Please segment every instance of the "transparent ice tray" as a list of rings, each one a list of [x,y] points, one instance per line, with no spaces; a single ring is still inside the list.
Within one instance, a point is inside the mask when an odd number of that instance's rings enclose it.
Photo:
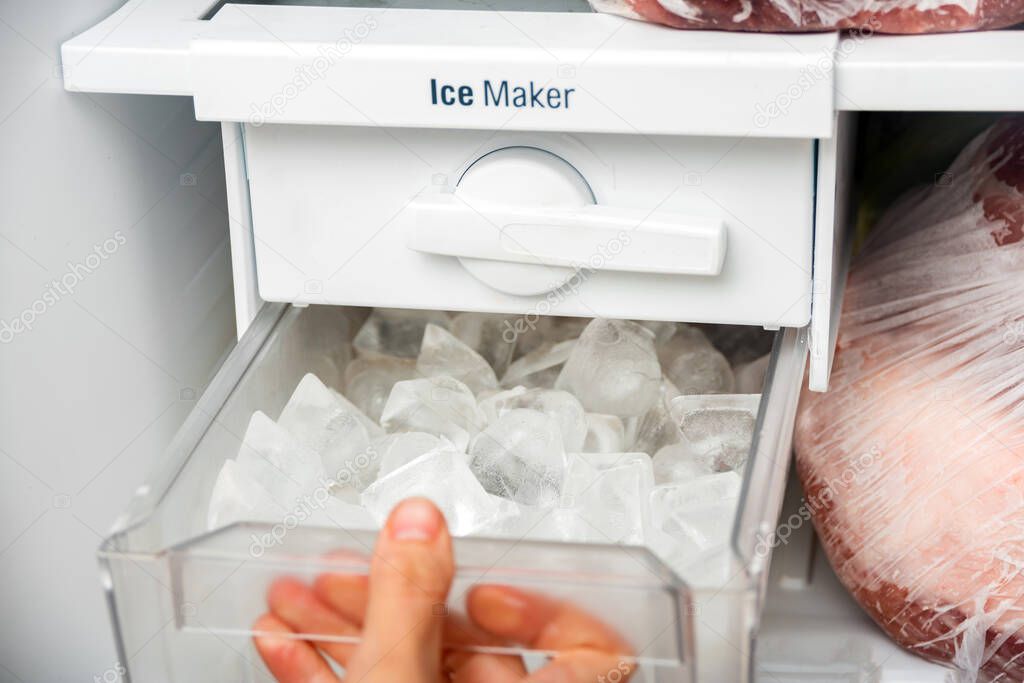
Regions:
[[[266,589],[275,578],[289,576],[310,580],[324,572],[365,574],[376,534],[331,528],[294,527],[273,545],[253,542],[272,530],[273,524],[243,522],[208,533],[205,512],[221,464],[236,455],[252,411],[261,410],[275,419],[304,373],[313,372],[330,385],[339,386],[345,360],[336,351],[347,338],[344,309],[267,304],[226,360],[169,447],[158,470],[138,491],[98,552],[119,652],[128,680],[199,683],[205,681],[273,681],[252,645],[252,623],[265,609]],[[689,586],[644,547],[461,537],[455,541],[457,574],[448,609],[458,614],[468,588],[481,583],[509,585],[573,602],[614,627],[631,645],[621,656],[638,664],[633,681],[731,683],[751,680],[752,649],[759,622],[771,549],[768,539],[777,521],[788,470],[793,421],[807,354],[803,331],[786,328],[776,334],[732,537],[731,580],[719,587]],[[501,651],[523,655],[529,667],[538,665],[549,654],[511,645]],[[298,636],[319,640],[342,640],[331,634],[303,633]]]

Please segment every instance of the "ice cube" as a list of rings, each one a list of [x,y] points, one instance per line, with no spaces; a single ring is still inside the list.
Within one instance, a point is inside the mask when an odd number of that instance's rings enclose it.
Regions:
[[[577,339],[591,319],[576,317],[546,316],[542,317],[529,314],[510,320],[516,339],[515,359],[533,352],[543,346],[550,346],[563,342]]]
[[[383,436],[383,430],[340,394],[324,385],[315,375],[307,374],[302,379],[280,415],[278,423],[302,444],[320,454],[326,474],[337,481],[361,490],[375,479],[378,460],[357,457],[365,451],[372,438]]]
[[[350,321],[347,308],[328,306],[312,306],[298,312],[289,331],[275,348],[280,364],[284,367],[301,367],[323,379],[327,384],[340,386],[342,374],[352,357]]]
[[[696,453],[687,445],[678,442],[663,447],[657,451],[653,458],[653,465],[655,481],[658,485],[665,484],[680,483],[718,472],[717,466],[711,454],[707,455]]]
[[[733,366],[747,363],[768,354],[771,350],[775,334],[759,326],[741,325],[709,324],[702,327],[711,344],[723,354]]]
[[[734,367],[735,389],[737,393],[746,394],[759,394],[763,391],[765,379],[770,359],[770,353],[757,359]]]
[[[595,413],[586,413],[587,431],[582,451],[586,453],[609,453],[622,452],[625,447],[625,437],[623,420],[617,416]]]
[[[456,536],[464,536],[493,523],[511,510],[508,506],[501,505],[484,490],[467,465],[465,455],[449,445],[443,445],[422,455],[371,484],[362,494],[361,503],[381,525],[393,507],[403,499],[414,496],[426,497],[433,501],[443,513],[451,533]]]
[[[577,341],[573,339],[557,343],[545,344],[518,359],[510,365],[501,381],[503,387],[512,387],[522,385],[528,388],[552,388]]]
[[[584,317],[550,316],[538,318],[538,326],[545,341],[556,343],[579,338],[584,330],[593,319]]]
[[[407,359],[377,357],[375,358],[358,358],[351,361],[345,371],[345,395],[368,416],[373,420],[379,421],[381,414],[394,385],[396,382],[417,378],[417,374],[414,361]]]
[[[634,321],[638,324],[648,329],[654,334],[656,347],[660,347],[676,334],[679,324],[674,322],[664,321]]]
[[[664,379],[659,388],[659,398],[649,410],[642,416],[629,419],[629,428],[627,432],[629,439],[629,450],[637,452],[642,452],[652,455],[664,447],[679,441],[681,436],[677,423],[670,413],[669,408],[670,401],[679,396],[678,391],[670,381]]]
[[[322,419],[325,413],[332,414],[342,411],[350,413],[361,423],[371,438],[383,436],[384,432],[377,423],[339,392],[327,386],[315,374],[307,373],[300,381],[280,416],[278,422],[291,421],[315,423]]]
[[[434,324],[446,329],[450,326],[450,320],[446,313],[439,311],[411,310],[375,308],[363,324],[353,341],[353,345],[359,354],[364,357],[387,356],[414,359],[419,353],[425,329],[428,324]]]
[[[701,553],[695,555],[683,553],[678,553],[674,559],[666,559],[670,566],[692,586],[702,588],[710,588],[717,591],[729,584],[730,580],[736,578],[737,572],[732,568],[733,556],[731,547],[728,542]]]
[[[380,526],[370,512],[356,502],[345,502],[332,496],[324,500],[316,500],[312,503],[314,508],[308,518],[303,520],[301,524],[338,528],[352,530],[375,530]]]
[[[509,399],[523,394],[527,391],[526,387],[519,385],[510,389],[491,392],[484,392],[478,395],[478,403],[489,424],[497,420],[499,416],[499,411],[505,407]]]
[[[526,537],[525,532],[528,522],[527,514],[536,509],[532,506],[522,506],[508,498],[488,493],[488,497],[496,507],[498,511],[495,517],[475,531],[476,535],[489,537],[522,539]]]
[[[661,534],[656,535],[655,549],[665,556],[680,555],[695,559],[703,553],[728,544],[737,507],[741,484],[741,477],[734,472],[723,472],[675,484],[656,486],[650,494],[652,528]]]
[[[664,368],[678,353],[709,347],[714,348],[702,330],[696,326],[684,323],[677,323],[672,335],[665,338],[660,339],[657,345],[658,358]]]
[[[505,413],[474,438],[468,451],[471,469],[487,491],[527,505],[550,504],[557,501],[565,473],[566,459],[559,427],[556,420],[540,412],[522,409],[514,409]]]
[[[448,441],[435,435],[423,432],[407,432],[387,435],[373,442],[370,446],[370,450],[374,451],[380,464],[378,478],[386,476],[397,469],[426,453],[439,448],[443,445],[455,446]]]
[[[307,494],[325,482],[322,460],[316,452],[303,446],[287,431],[258,410],[252,416],[236,459],[239,469],[250,475],[283,507],[290,508],[297,498]]]
[[[361,307],[348,306],[339,308],[344,316],[346,321],[344,326],[345,330],[345,339],[351,344],[358,332],[369,317],[373,309],[366,307]],[[315,307],[318,308],[332,308],[330,307]]]
[[[627,544],[643,544],[645,535],[644,531],[648,523],[646,502],[654,485],[651,458],[643,453],[607,453],[603,454],[571,454],[559,507],[573,510],[586,524],[585,537],[573,540]]]
[[[556,384],[557,388],[568,389],[578,397],[587,411],[618,415],[622,417],[642,415],[658,400],[661,372],[654,344],[654,334],[636,323],[618,320],[595,319],[586,327],[564,366]]]
[[[496,538],[513,538],[518,540],[526,538],[526,532],[532,525],[530,519],[535,511],[546,509],[533,506],[526,506],[520,505],[506,498],[492,494],[487,494],[493,501],[502,501],[504,503],[515,507],[511,514],[504,515],[480,528],[477,533],[481,536]]]
[[[508,516],[482,530],[480,534],[501,538],[571,542],[584,542],[593,531],[582,515],[576,509],[545,506],[517,505],[516,513]]]
[[[422,377],[450,376],[464,383],[474,394],[484,390],[497,388],[498,384],[494,371],[483,357],[456,337],[446,330],[433,324],[427,324],[424,334],[421,349],[416,364],[417,371]]]
[[[218,475],[211,494],[207,515],[207,528],[211,530],[232,524],[237,521],[261,521],[275,523],[281,521],[287,512],[287,508],[276,500],[251,473],[239,466],[237,462],[229,459],[224,462]]]
[[[732,370],[726,358],[711,345],[700,331],[693,327],[681,325],[679,331],[659,351],[659,358],[666,377],[673,382],[682,394],[702,394],[729,393],[733,391],[734,381]]]
[[[227,460],[223,465],[214,486],[208,511],[208,528],[213,529],[228,525],[236,521],[257,521],[283,525],[285,529],[296,523],[307,526],[321,526],[351,529],[374,529],[377,525],[368,512],[359,506],[346,503],[334,497],[325,486],[320,486],[288,500],[277,500],[247,471],[236,460]],[[280,537],[264,536],[268,543],[281,543]]]
[[[451,333],[483,357],[497,375],[503,374],[509,366],[515,349],[516,335],[513,316],[467,312],[454,316],[451,325]]]
[[[757,394],[695,395],[678,397],[671,402],[670,410],[679,425],[682,437],[679,443],[687,448],[694,459],[711,458],[715,471],[742,470],[750,450],[760,398]]]
[[[447,376],[434,377],[402,381],[395,384],[382,413],[381,424],[389,432],[425,432],[445,437],[461,451],[465,450],[471,438],[485,426],[486,421],[476,402],[474,395],[462,382]]]
[[[487,398],[487,407],[480,406],[491,423],[491,414],[495,418],[499,418],[510,410],[521,409],[535,410],[556,419],[559,427],[565,452],[578,452],[582,449],[587,430],[585,413],[581,404],[571,393],[558,390],[538,388],[526,390],[519,387]]]

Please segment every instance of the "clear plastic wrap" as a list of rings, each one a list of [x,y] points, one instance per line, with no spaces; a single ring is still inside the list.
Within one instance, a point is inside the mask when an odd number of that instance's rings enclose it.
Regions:
[[[830,391],[803,395],[795,437],[797,465],[806,493],[805,505],[837,575],[868,613],[895,640],[911,651],[956,668],[960,681],[1024,681],[1024,240],[1024,116],[1003,118],[968,145],[947,172],[937,176],[933,185],[910,193],[885,214],[851,267]]]
[[[681,28],[726,30],[733,31],[794,32],[854,29],[880,33],[903,34],[933,33],[1002,28],[1024,21],[1024,0],[656,0],[590,0],[595,9]]]

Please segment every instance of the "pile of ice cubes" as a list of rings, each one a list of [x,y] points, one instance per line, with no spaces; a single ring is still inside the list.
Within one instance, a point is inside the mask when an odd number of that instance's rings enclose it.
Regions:
[[[442,509],[453,534],[649,546],[684,577],[696,583],[721,583],[729,578],[728,544],[767,364],[768,335],[759,329],[653,322],[374,309],[351,342],[356,356],[346,367],[341,393],[309,373],[301,380],[276,422],[260,411],[253,414],[236,459],[225,462],[214,487],[208,514],[210,529],[241,520],[372,529],[383,523],[394,504],[409,496],[428,496]]]

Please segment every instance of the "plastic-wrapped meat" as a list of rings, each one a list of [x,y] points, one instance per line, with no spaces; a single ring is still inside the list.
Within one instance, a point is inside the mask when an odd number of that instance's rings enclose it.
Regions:
[[[935,186],[912,193],[886,214],[851,268],[830,391],[803,395],[795,439],[797,466],[806,491],[806,504],[838,577],[889,636],[913,652],[958,668],[961,681],[1024,681],[1024,240],[1024,117],[1005,118],[972,142]]]
[[[1024,21],[1024,0],[591,0],[591,4],[597,9],[681,28],[771,32],[826,31],[840,29],[857,29],[879,33],[908,34],[946,32],[1001,28]]]

